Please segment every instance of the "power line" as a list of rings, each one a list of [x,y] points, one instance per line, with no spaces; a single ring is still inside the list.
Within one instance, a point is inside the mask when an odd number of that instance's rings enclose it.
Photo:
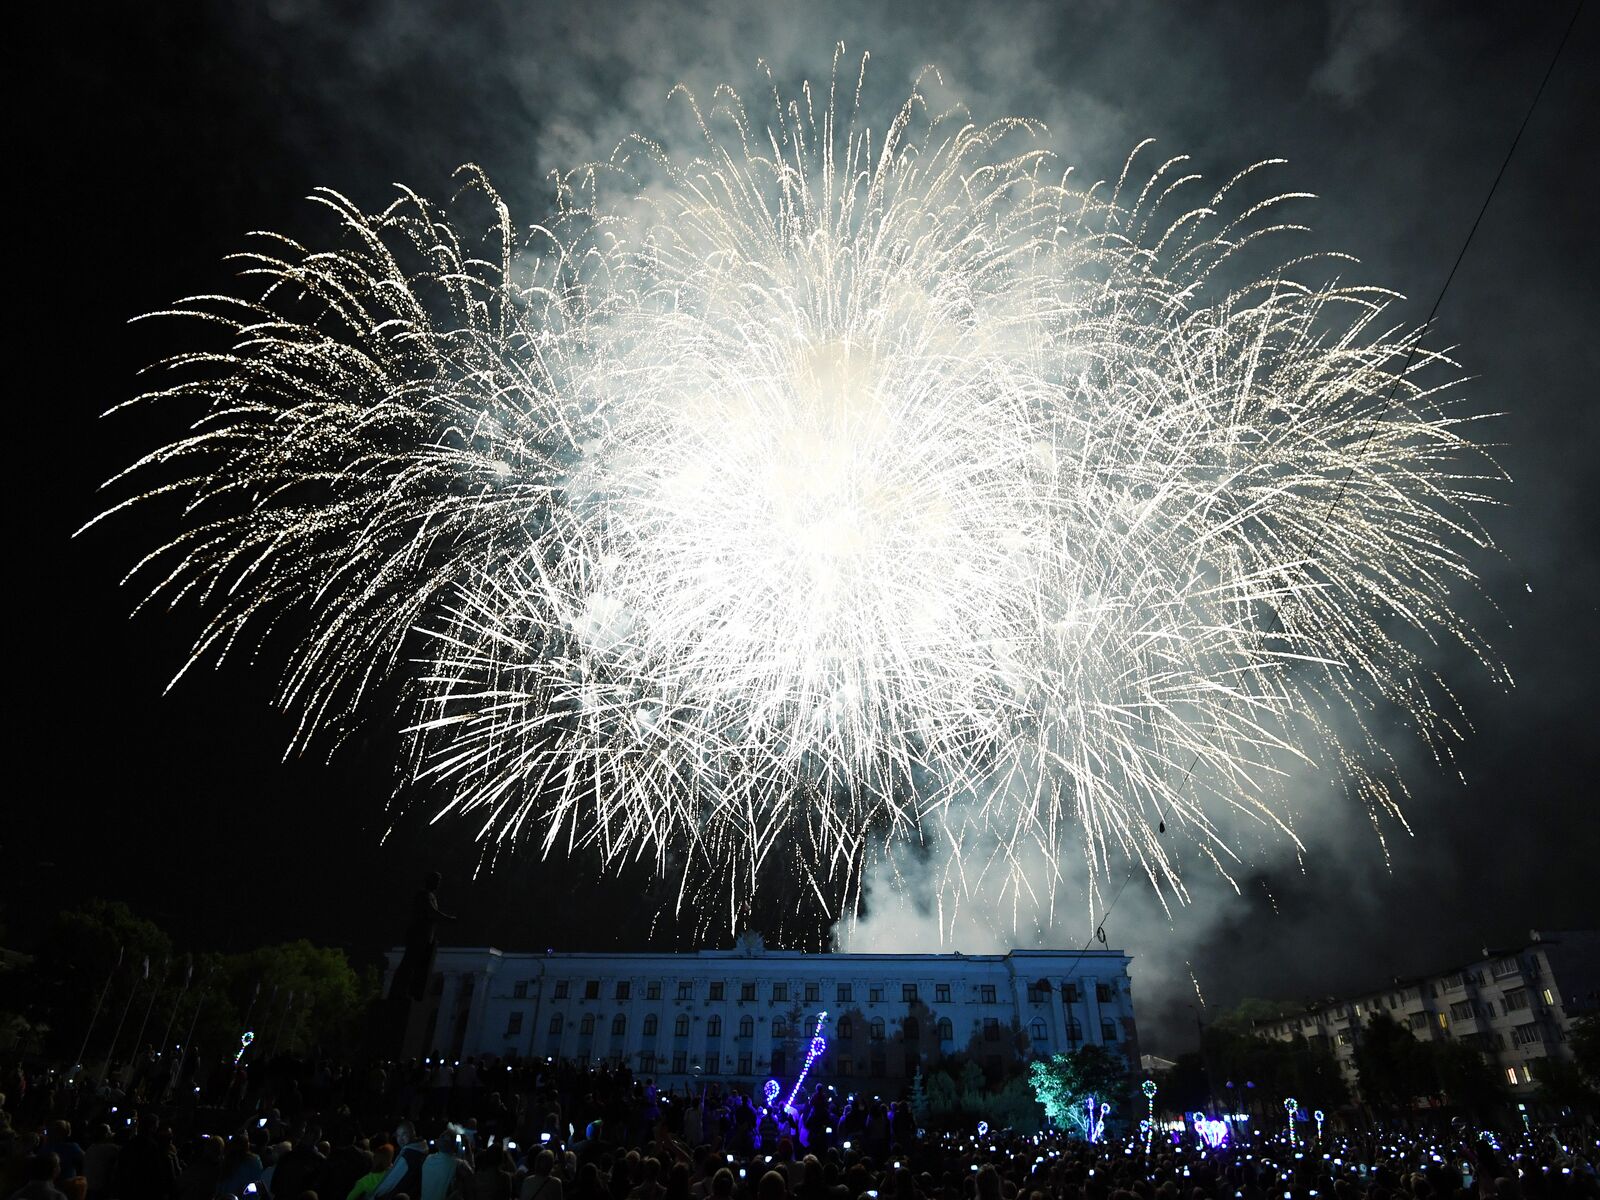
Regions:
[[[1477,232],[1560,59],[1583,8],[1585,0],[1578,0],[1530,103],[1455,259],[1434,301],[1424,326],[1431,326]],[[1372,419],[1355,455],[1355,462],[1348,467],[1324,516],[1324,521],[1341,503],[1356,466],[1363,459],[1380,422],[1393,412],[1399,384],[1409,372],[1420,345],[1420,340],[1414,340],[1401,370],[1395,377],[1384,408]],[[1073,970],[1096,939],[1106,944],[1104,926],[1134,876],[1134,869],[1131,863],[1127,874],[1073,962]],[[1198,750],[1173,793],[1180,792],[1188,785],[1200,756]],[[1165,822],[1173,807],[1170,800],[1158,818],[1159,831],[1165,833]]]

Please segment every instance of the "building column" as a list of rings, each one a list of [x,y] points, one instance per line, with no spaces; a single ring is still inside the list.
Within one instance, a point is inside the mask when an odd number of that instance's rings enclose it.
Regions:
[[[473,993],[469,1007],[469,1014],[463,1040],[463,1054],[475,1056],[485,1053],[485,1047],[489,1041],[483,1028],[484,1014],[490,989],[499,964],[498,956],[490,955],[475,976]]]
[[[1083,976],[1082,992],[1084,1005],[1084,1044],[1103,1045],[1101,1025],[1101,1015],[1098,997],[1098,976],[1093,976]]]

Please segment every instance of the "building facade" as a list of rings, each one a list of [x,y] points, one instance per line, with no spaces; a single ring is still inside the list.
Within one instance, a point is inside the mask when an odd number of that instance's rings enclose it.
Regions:
[[[811,954],[766,949],[755,936],[731,950],[687,954],[507,953],[494,948],[439,948],[425,1002],[414,1006],[405,1048],[408,1057],[546,1057],[592,1063],[626,1063],[637,1073],[670,1085],[711,1077],[751,1084],[798,1071],[820,1020],[828,1049],[811,1067],[812,1077],[836,1083],[858,1079],[896,1088],[908,1084],[917,1067],[961,1051],[988,1067],[1098,1044],[1139,1062],[1127,956],[1117,951],[1014,950],[1005,954]],[[391,977],[402,952],[388,956]]]
[[[1306,1007],[1304,1011],[1259,1024],[1259,1032],[1285,1041],[1304,1036],[1309,1043],[1332,1052],[1353,1091],[1358,1084],[1353,1051],[1361,1029],[1374,1013],[1386,1013],[1422,1041],[1453,1039],[1477,1048],[1495,1068],[1514,1095],[1528,1095],[1535,1089],[1534,1061],[1547,1057],[1572,1059],[1568,1038],[1573,1019],[1600,1008],[1600,931],[1531,932],[1526,944],[1498,950],[1485,949],[1480,959],[1440,973],[1394,981],[1387,987]]]

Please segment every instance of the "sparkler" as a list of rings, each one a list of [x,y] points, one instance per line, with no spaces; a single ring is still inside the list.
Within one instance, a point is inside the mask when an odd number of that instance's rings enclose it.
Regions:
[[[220,334],[161,363],[143,400],[196,402],[198,422],[118,478],[134,505],[176,499],[174,531],[131,572],[149,604],[196,603],[206,616],[185,669],[273,643],[298,746],[320,732],[336,743],[391,681],[412,743],[401,782],[426,784],[495,847],[525,843],[545,854],[593,845],[613,865],[639,860],[681,877],[680,902],[735,925],[764,876],[794,870],[835,913],[857,901],[862,871],[903,843],[942,844],[949,893],[985,883],[1053,896],[1072,847],[1087,861],[1092,909],[1115,862],[1129,859],[1164,897],[1187,898],[1178,860],[1160,835],[1172,820],[1224,875],[1242,852],[1234,819],[1295,840],[1279,781],[1291,761],[1325,770],[1376,825],[1400,814],[1374,714],[1394,709],[1441,755],[1455,732],[1417,643],[1454,639],[1491,659],[1450,602],[1487,540],[1471,516],[1500,473],[1474,450],[1451,407],[1452,365],[1392,323],[1386,291],[1329,281],[1305,248],[1270,249],[1302,227],[1273,217],[1291,196],[1257,195],[1262,163],[1210,191],[1176,158],[1109,186],[1077,187],[1023,119],[978,126],[912,98],[877,130],[835,60],[833,83],[753,115],[726,89],[699,122],[701,149],[689,160],[634,137],[606,164],[560,178],[554,216],[525,236],[476,170],[443,208],[409,191],[380,213],[319,191],[338,233],[324,250],[272,236],[242,258],[240,295],[192,297],[162,314]]]

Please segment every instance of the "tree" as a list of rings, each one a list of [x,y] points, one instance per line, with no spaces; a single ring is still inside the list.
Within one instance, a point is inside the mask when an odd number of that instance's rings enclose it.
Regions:
[[[225,1034],[213,1034],[207,1046],[218,1040],[232,1047],[242,1032],[242,1013],[250,1010],[261,1053],[321,1051],[332,1053],[352,1050],[360,1041],[360,1021],[377,992],[374,979],[362,980],[352,968],[342,948],[317,947],[302,939],[229,957],[220,964],[222,978],[216,1011],[227,1016],[231,1026]]]
[[[1115,1108],[1122,1108],[1128,1075],[1126,1065],[1120,1057],[1098,1045],[1087,1045],[1070,1054],[1058,1054],[1046,1059],[1037,1059],[1030,1066],[1030,1079],[1036,1099],[1050,1121],[1059,1126],[1082,1131],[1085,1123],[1084,1102],[1092,1095],[1102,1102],[1111,1102]]]
[[[1505,1097],[1498,1074],[1479,1051],[1469,1044],[1457,1041],[1435,1043],[1431,1048],[1434,1072],[1440,1092],[1454,1105],[1479,1116],[1487,1115]]]
[[[172,945],[167,935],[152,923],[135,916],[125,903],[93,900],[59,914],[29,967],[5,973],[7,985],[18,993],[2,1006],[19,1013],[32,1028],[44,1030],[46,1051],[63,1061],[71,1061],[83,1046],[100,997],[105,995],[93,1036],[84,1051],[86,1060],[93,1062],[111,1050],[111,1037],[121,1013],[133,998],[143,1003],[160,981],[163,964],[172,956]],[[116,1053],[125,1054],[129,1033]]]
[[[912,1084],[910,1100],[913,1116],[919,1126],[927,1125],[930,1113],[929,1106],[929,1099],[923,1072],[919,1064],[915,1072]]]
[[[1569,1043],[1573,1052],[1575,1065],[1590,1087],[1600,1091],[1600,1009],[1581,1015],[1574,1020],[1569,1031]]]
[[[1579,1065],[1575,1062],[1547,1057],[1533,1060],[1531,1066],[1534,1079],[1539,1083],[1541,1097],[1558,1106],[1592,1111],[1600,1109],[1600,1093],[1589,1082]]]
[[[1409,1108],[1414,1097],[1434,1094],[1436,1090],[1436,1075],[1433,1068],[1433,1059],[1427,1048],[1387,1014],[1380,1012],[1373,1015],[1357,1039],[1353,1055],[1363,1100],[1375,1109],[1390,1111]]]

